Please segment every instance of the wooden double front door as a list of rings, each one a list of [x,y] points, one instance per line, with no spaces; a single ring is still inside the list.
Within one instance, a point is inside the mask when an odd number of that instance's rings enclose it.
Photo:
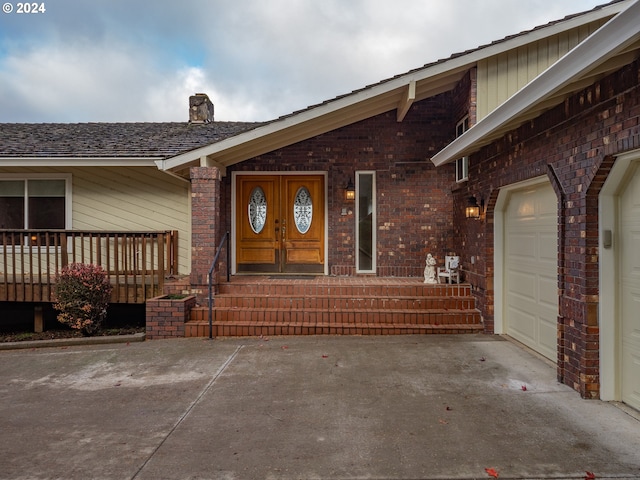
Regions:
[[[236,180],[236,250],[237,272],[242,273],[324,273],[325,251],[325,212],[324,185],[325,177],[321,175],[277,175],[237,175]]]

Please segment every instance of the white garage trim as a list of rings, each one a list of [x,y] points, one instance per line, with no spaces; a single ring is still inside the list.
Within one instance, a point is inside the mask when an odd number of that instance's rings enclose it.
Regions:
[[[625,180],[640,161],[640,149],[618,156],[610,173],[600,193],[599,200],[599,316],[600,340],[600,399],[609,401],[621,400],[622,394],[621,388],[620,329],[620,322],[618,304],[620,293],[617,287],[619,277],[618,266],[618,257],[619,245],[617,241],[620,230],[618,205],[618,197],[625,184]],[[605,247],[603,242],[606,231],[611,231],[612,247]]]
[[[496,202],[494,214],[494,325],[494,333],[499,334],[507,334],[507,324],[504,318],[504,285],[505,267],[504,263],[505,239],[505,214],[510,194],[514,191],[550,182],[547,176],[536,177],[536,178],[513,184],[501,188]]]

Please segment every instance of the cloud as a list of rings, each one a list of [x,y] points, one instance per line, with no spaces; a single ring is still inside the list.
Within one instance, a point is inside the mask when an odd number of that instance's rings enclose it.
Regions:
[[[600,0],[568,0],[551,4],[545,0],[484,0],[480,3],[466,0],[332,0],[314,1],[292,0],[246,0],[206,2],[202,0],[154,1],[94,0],[90,2],[59,0],[47,5],[47,14],[30,18],[13,15],[0,15],[0,121],[187,121],[188,95],[204,91],[214,100],[217,120],[266,120],[295,111],[463,51],[597,5]]]

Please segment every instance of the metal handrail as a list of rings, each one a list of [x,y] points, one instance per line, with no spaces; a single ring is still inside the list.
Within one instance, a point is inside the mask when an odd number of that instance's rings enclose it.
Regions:
[[[210,268],[208,274],[208,311],[209,333],[209,339],[212,339],[212,315],[213,293],[212,294],[213,286],[213,274],[216,265],[219,259],[220,254],[225,242],[228,240],[229,232],[226,231],[218,247]],[[227,282],[230,282],[230,249],[227,245]]]

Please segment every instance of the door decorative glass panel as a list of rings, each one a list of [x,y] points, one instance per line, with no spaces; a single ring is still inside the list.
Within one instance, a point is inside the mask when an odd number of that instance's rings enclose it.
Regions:
[[[304,234],[308,232],[312,222],[313,212],[313,208],[312,199],[309,190],[304,186],[299,188],[295,196],[293,210],[294,208],[294,220],[296,227],[301,234]]]
[[[250,225],[254,233],[259,234],[265,226],[267,213],[267,205],[265,195],[263,189],[258,186],[253,189],[250,196],[248,207],[248,216]]]

